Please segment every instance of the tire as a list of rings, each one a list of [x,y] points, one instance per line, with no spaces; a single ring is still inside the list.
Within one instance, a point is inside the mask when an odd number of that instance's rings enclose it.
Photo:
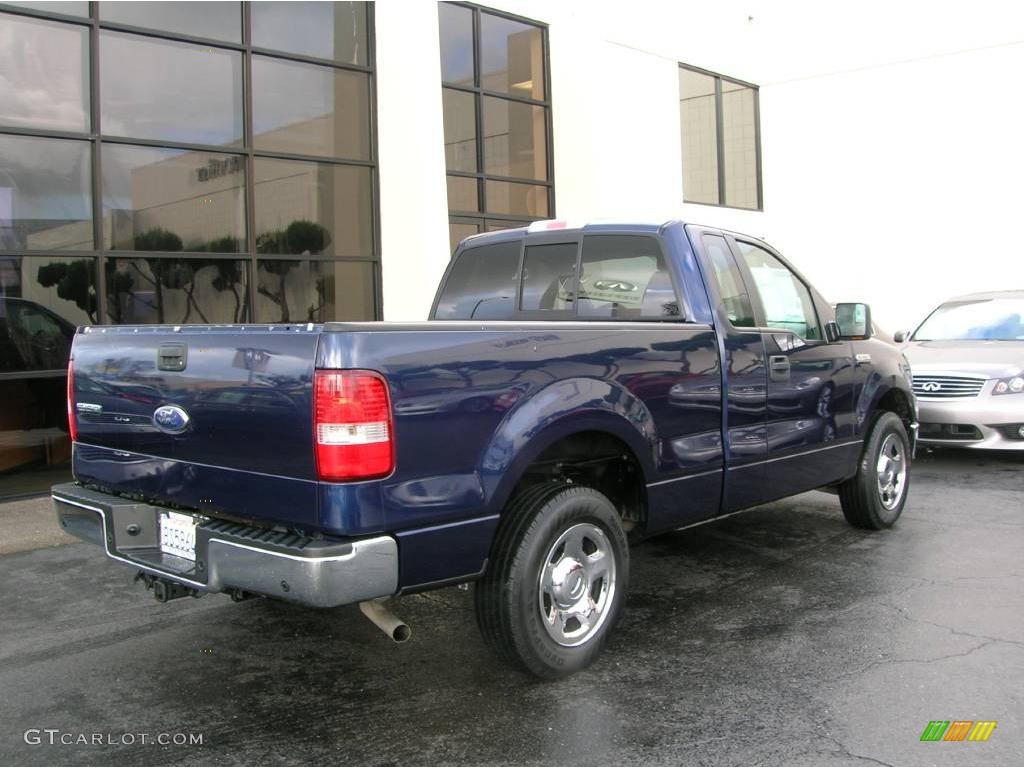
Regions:
[[[894,412],[883,412],[874,420],[864,447],[856,475],[839,486],[839,494],[843,512],[848,522],[855,527],[879,531],[892,526],[900,516],[909,493],[911,463],[910,444],[903,422]],[[883,451],[886,457],[883,462]]]
[[[492,550],[489,568],[475,589],[475,605],[478,626],[487,645],[505,661],[544,679],[560,679],[588,666],[597,658],[624,604],[629,574],[628,544],[617,509],[608,498],[591,488],[559,483],[545,483],[520,493],[507,507]]]

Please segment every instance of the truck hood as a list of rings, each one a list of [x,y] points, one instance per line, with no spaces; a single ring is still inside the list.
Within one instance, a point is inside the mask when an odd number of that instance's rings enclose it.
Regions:
[[[1012,341],[912,341],[902,349],[909,362],[914,373],[934,372],[957,373],[995,378],[1015,375],[1024,368],[1024,342]]]

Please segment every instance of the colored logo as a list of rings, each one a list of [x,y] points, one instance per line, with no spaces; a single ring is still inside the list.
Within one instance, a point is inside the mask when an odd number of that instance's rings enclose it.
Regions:
[[[160,407],[154,411],[152,419],[155,426],[163,432],[171,434],[175,434],[183,432],[187,427],[190,421],[190,417],[181,407],[173,405],[166,405]]]
[[[920,741],[987,741],[997,725],[997,721],[930,721],[921,736]]]

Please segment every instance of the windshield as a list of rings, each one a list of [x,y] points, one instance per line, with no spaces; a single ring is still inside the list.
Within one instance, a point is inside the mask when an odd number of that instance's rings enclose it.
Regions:
[[[942,305],[930,315],[914,334],[913,340],[920,341],[987,340],[1024,340],[1024,299],[1001,298],[993,299],[950,302]]]

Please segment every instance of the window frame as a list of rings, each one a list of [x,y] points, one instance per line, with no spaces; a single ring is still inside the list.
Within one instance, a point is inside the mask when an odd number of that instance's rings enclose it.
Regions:
[[[762,163],[762,151],[759,86],[737,78],[724,75],[692,65],[679,62],[678,66],[680,70],[686,70],[702,75],[713,78],[715,86],[715,113],[716,119],[715,148],[717,168],[718,203],[687,200],[685,186],[683,190],[683,203],[690,205],[700,205],[729,208],[741,210],[764,211]],[[743,206],[731,205],[726,202],[725,153],[722,89],[723,81],[735,84],[753,90],[754,102],[754,131],[757,204],[754,208]]]
[[[375,23],[375,3],[366,1],[367,64],[358,65],[252,45],[252,8],[249,0],[239,0],[238,7],[241,43],[114,22],[100,18],[100,4],[94,0],[88,3],[88,16],[79,16],[0,3],[0,14],[53,21],[84,28],[88,31],[87,57],[89,109],[87,131],[56,130],[0,125],[0,135],[83,141],[89,145],[92,204],[92,248],[76,250],[45,249],[0,251],[0,257],[49,257],[66,260],[91,259],[97,302],[97,325],[117,325],[108,308],[107,263],[112,259],[158,258],[244,261],[248,277],[247,295],[250,316],[242,321],[249,323],[260,321],[255,314],[259,295],[257,276],[261,260],[303,260],[302,254],[262,254],[257,251],[255,165],[257,158],[297,161],[368,168],[370,173],[370,251],[359,256],[309,257],[312,261],[361,262],[372,264],[373,319],[380,319],[383,313],[378,126]],[[244,209],[246,248],[238,252],[152,251],[120,250],[104,247],[103,191],[103,146],[120,145],[212,153],[241,158],[245,168]],[[226,146],[158,139],[146,139],[104,133],[101,119],[100,66],[102,31],[130,34],[141,39],[168,41],[239,53],[242,57],[241,78],[241,109],[243,133],[241,144]],[[253,118],[253,70],[256,57],[362,73],[369,78],[368,116],[369,126],[369,150],[365,159],[311,155],[255,149]]]
[[[449,210],[449,223],[477,223],[479,233],[487,232],[488,222],[497,221],[523,224],[555,217],[554,171],[549,29],[547,23],[470,2],[446,2],[446,4],[471,10],[472,16],[473,85],[445,81],[441,72],[441,88],[471,94],[474,99],[474,107],[476,154],[476,171],[450,171],[446,166],[445,175],[446,181],[449,176],[474,179],[477,185],[477,211]],[[485,171],[483,111],[483,97],[491,97],[544,108],[545,114],[545,180],[489,174]],[[484,89],[482,83],[481,14],[486,14],[531,26],[540,29],[542,44],[544,100]],[[519,183],[545,187],[547,194],[547,215],[537,217],[487,210],[487,181]]]

